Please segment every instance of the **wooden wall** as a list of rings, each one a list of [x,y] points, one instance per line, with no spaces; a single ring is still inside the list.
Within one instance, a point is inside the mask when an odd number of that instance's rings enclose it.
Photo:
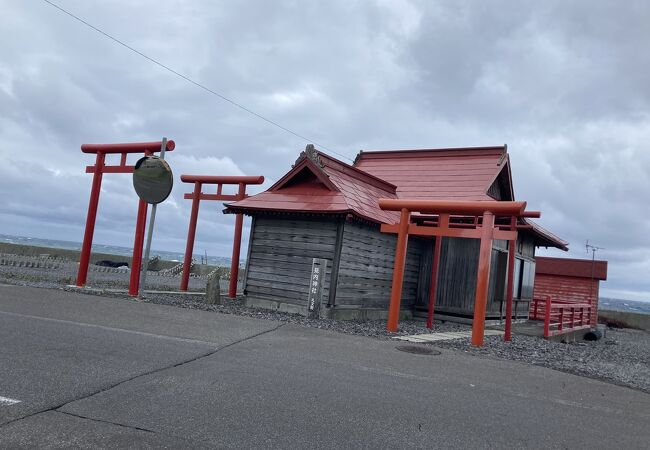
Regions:
[[[466,316],[471,316],[473,313],[480,241],[475,239],[453,238],[443,238],[442,243],[440,264],[435,308],[437,311]],[[500,245],[495,242],[495,247],[492,252],[491,266],[487,310],[488,315],[498,315],[505,292],[505,267],[507,263],[507,252],[499,250]],[[430,277],[422,273],[421,288],[423,301],[419,301],[416,305],[417,309],[424,311],[428,309],[428,301]],[[426,270],[431,271],[431,262],[427,261]],[[428,254],[429,259],[432,255]]]
[[[364,309],[387,309],[391,292],[396,235],[380,233],[378,226],[331,218],[317,219],[270,216],[256,216],[251,234],[245,290],[248,298],[287,303],[302,307],[306,306],[313,258],[323,258],[329,261],[326,273],[324,298],[337,307]],[[472,239],[443,238],[436,306],[437,311],[472,317],[473,312],[480,241]],[[409,237],[407,259],[402,297],[402,309],[426,310],[428,303],[433,239]],[[507,242],[494,241],[487,312],[488,317],[499,317],[505,296],[507,255]],[[523,232],[516,252],[520,261],[534,261],[534,243]],[[523,302],[520,307],[527,314],[528,304]]]
[[[442,241],[435,310],[455,314],[466,314],[473,311],[474,300],[480,242],[475,239],[449,238],[442,238]]]
[[[306,307],[310,284],[310,278],[313,258],[323,258],[329,260],[324,285],[324,298],[328,297],[330,288],[332,264],[335,254],[338,221],[332,219],[311,220],[307,218],[288,218],[257,216],[252,227],[245,289],[248,297],[257,300],[272,300]]]
[[[441,252],[441,256],[435,310],[453,315],[472,316],[474,307],[476,281],[480,243],[478,239],[450,238],[443,238]],[[488,299],[486,315],[493,318],[501,316],[501,311],[505,309],[505,304],[507,281],[507,241],[494,241],[492,253]],[[526,265],[534,270],[534,243],[528,234],[521,233],[518,241],[516,255],[520,262],[516,266],[517,270],[525,260],[533,265]],[[430,274],[421,274],[419,299],[415,306],[418,311],[426,311],[428,307],[428,301],[430,278]],[[515,296],[516,310],[516,317],[527,317],[528,305],[531,296]],[[427,271],[431,270],[431,262],[423,259],[422,268]],[[431,250],[427,249],[422,258],[431,258]]]
[[[344,227],[336,292],[335,305],[349,307],[356,306],[360,308],[388,308],[392,283],[393,269],[396,244],[396,235],[392,234],[381,233],[378,226],[367,225],[354,222],[346,222]],[[425,246],[424,241],[416,237],[409,237],[401,305],[402,309],[410,309],[414,304],[418,295],[418,285],[421,255]]]
[[[522,232],[517,242],[515,273],[515,289],[513,296],[517,315],[527,317],[530,302],[532,301],[535,281],[535,249],[534,240],[530,233]]]

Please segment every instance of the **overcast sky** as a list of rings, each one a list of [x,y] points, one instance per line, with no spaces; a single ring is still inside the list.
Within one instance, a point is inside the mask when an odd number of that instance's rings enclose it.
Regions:
[[[327,1],[111,1],[53,0],[62,7],[187,76],[341,155],[352,159],[360,149],[421,148],[509,144],[516,198],[543,212],[539,223],[570,242],[571,252],[543,251],[539,253],[586,258],[585,239],[603,248],[596,256],[609,261],[609,276],[601,295],[650,301],[650,82],[650,4],[646,1]],[[159,207],[154,248],[183,251],[191,203],[181,196],[192,189],[180,184],[180,173],[265,175],[267,187],[288,170],[307,142],[262,121],[157,66],[76,21],[41,0],[0,0],[0,158],[0,233],[77,241],[82,239],[91,178],[83,169],[94,160],[80,151],[81,143],[149,141],[165,136],[176,141],[176,150],[167,156],[177,180],[171,199]],[[129,175],[104,176],[95,243],[131,246],[137,203]],[[206,201],[201,207],[195,252],[226,256],[230,254],[233,217],[221,215],[221,204]]]

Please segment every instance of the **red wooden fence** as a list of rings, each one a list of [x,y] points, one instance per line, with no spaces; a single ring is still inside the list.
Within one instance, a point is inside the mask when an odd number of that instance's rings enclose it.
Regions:
[[[578,303],[570,301],[556,300],[552,300],[550,296],[534,297],[530,317],[531,320],[544,320],[544,337],[548,337],[566,333],[582,329],[591,328],[591,315],[592,305],[588,303]]]

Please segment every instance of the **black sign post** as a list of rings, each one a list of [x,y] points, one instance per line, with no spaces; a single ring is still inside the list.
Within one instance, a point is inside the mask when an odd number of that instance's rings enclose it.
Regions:
[[[136,164],[133,173],[133,183],[135,191],[142,200],[152,205],[151,217],[150,218],[141,275],[141,282],[139,288],[138,297],[141,298],[144,290],[150,255],[152,237],[156,214],[157,204],[162,202],[170,195],[173,185],[173,175],[169,164],[164,160],[167,138],[163,137],[161,146],[160,157],[152,156],[146,156],[140,159]]]
[[[328,260],[319,258],[313,258],[312,268],[310,280],[307,308],[307,316],[310,318],[318,318],[320,313],[320,309],[323,296],[323,291]]]

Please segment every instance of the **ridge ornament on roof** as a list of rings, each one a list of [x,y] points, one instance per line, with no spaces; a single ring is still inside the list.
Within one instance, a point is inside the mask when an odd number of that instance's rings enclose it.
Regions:
[[[315,163],[319,168],[324,168],[324,164],[321,160],[318,152],[315,148],[313,144],[308,144],[305,148],[305,150],[300,153],[294,164],[292,168],[299,164],[303,159],[308,159]]]

